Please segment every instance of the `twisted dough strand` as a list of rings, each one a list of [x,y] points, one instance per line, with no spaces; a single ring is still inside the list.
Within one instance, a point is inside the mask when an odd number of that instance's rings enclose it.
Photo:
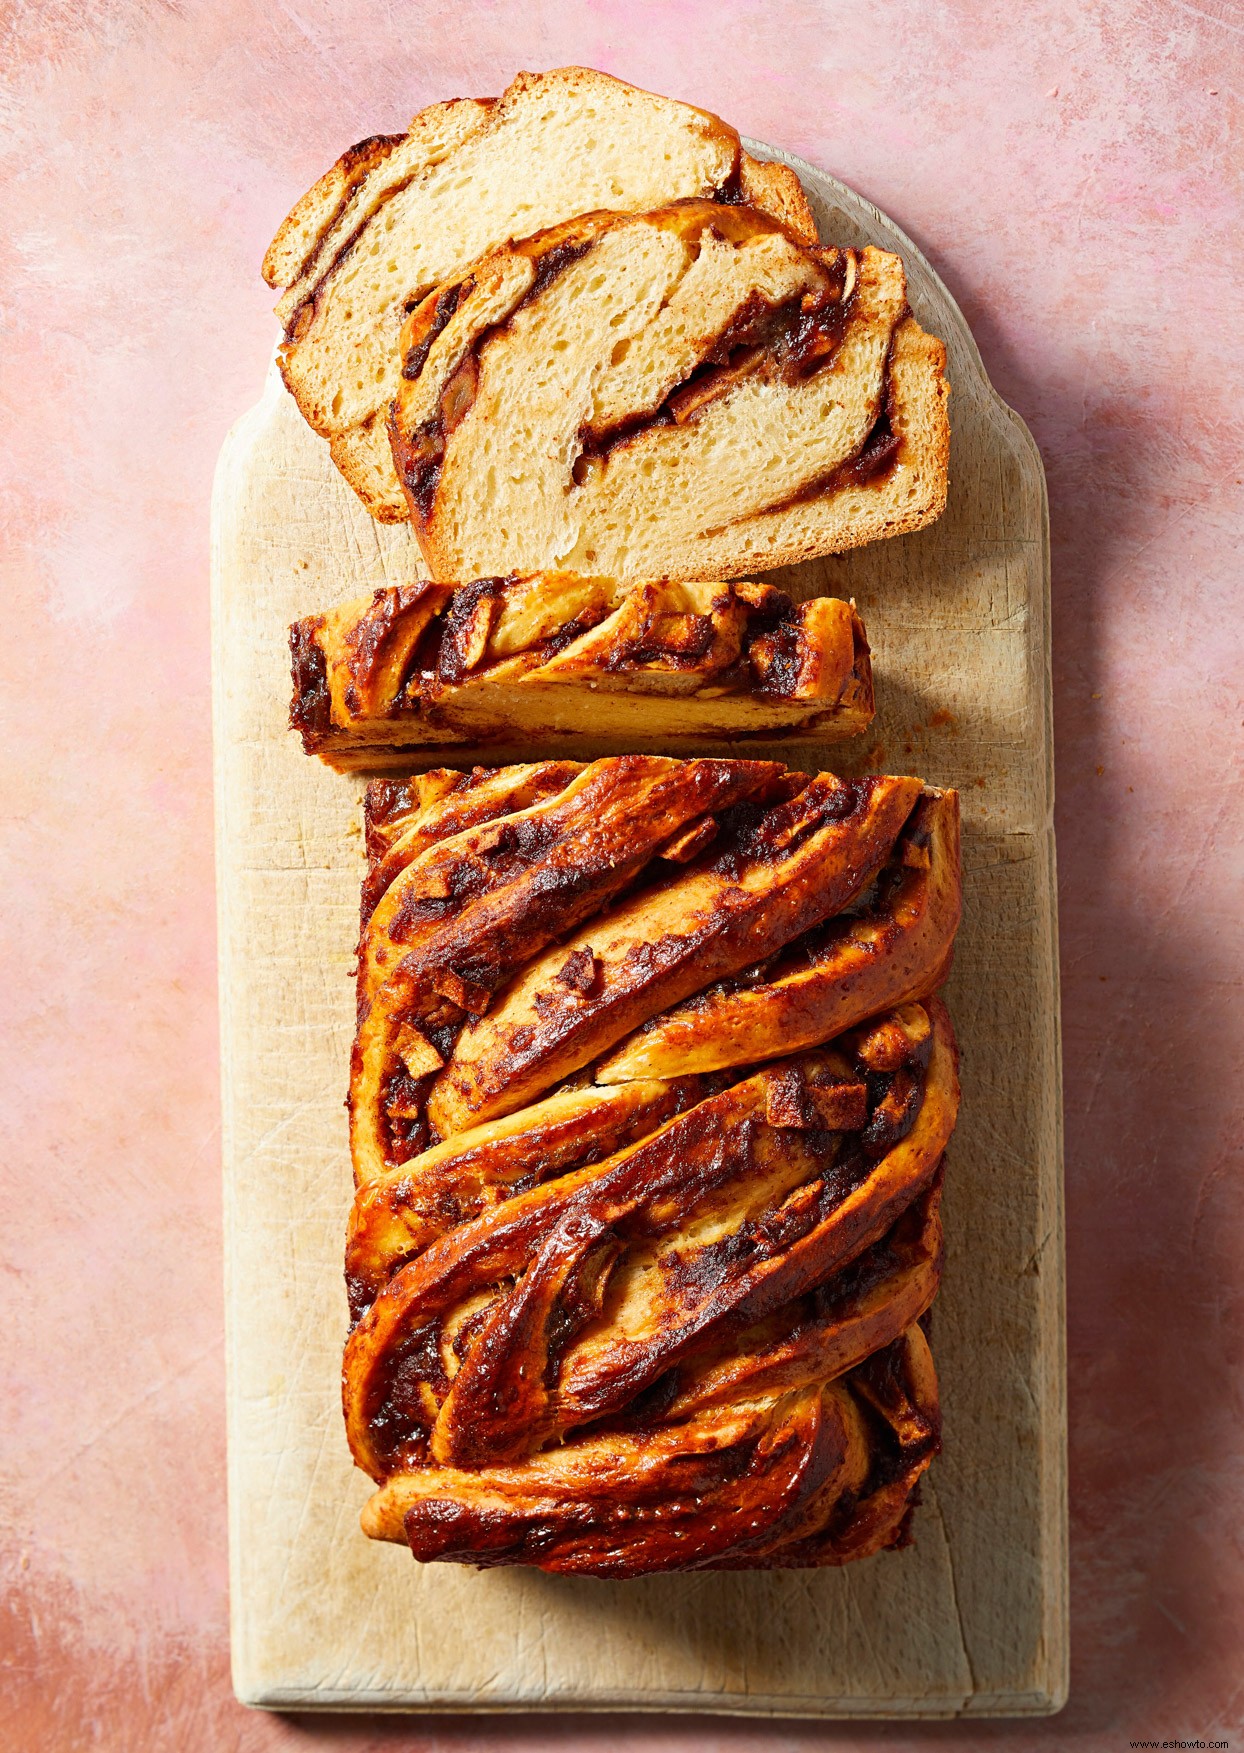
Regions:
[[[353,1456],[380,1488],[363,1516],[369,1534],[408,1541],[417,1557],[622,1576],[675,1568],[837,1564],[903,1540],[915,1485],[940,1441],[936,1380],[921,1324],[941,1277],[941,1168],[958,1107],[957,1053],[947,1010],[929,989],[945,973],[958,914],[957,799],[908,780],[811,779],[768,764],[632,759],[452,776],[372,788],[368,823],[373,882],[366,896],[353,1100],[359,1188],[346,1252],[354,1325],[345,1353],[344,1406]],[[492,1080],[474,1112],[461,1095],[484,1057]],[[788,1041],[793,981],[807,1038]]]

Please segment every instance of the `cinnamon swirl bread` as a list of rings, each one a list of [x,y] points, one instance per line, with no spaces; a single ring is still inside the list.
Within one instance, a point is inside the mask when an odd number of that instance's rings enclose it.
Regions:
[[[405,133],[372,137],[351,148],[297,204],[281,226],[263,262],[265,280],[284,291],[276,310],[285,331],[279,357],[285,381],[307,421],[328,440],[334,461],[374,517],[401,522],[408,514],[385,432],[388,409],[399,385],[398,335],[405,317],[433,287],[459,278],[473,260],[496,246],[594,209],[644,210],[678,198],[701,196],[756,204],[809,242],[815,242],[815,225],[796,175],[783,166],[755,161],[742,151],[736,131],[708,112],[651,94],[589,69],[570,67],[539,74],[519,73],[500,99],[454,100],[419,111]]]
[[[487,579],[460,586],[421,583],[377,590],[373,596],[298,622],[290,631],[294,691],[290,718],[307,748],[341,770],[400,766],[446,745],[520,740],[550,751],[569,738],[634,750],[657,744],[666,749],[709,739],[813,732],[822,739],[851,736],[868,726],[873,710],[871,670],[864,628],[850,603],[822,597],[795,606],[785,593],[761,583],[622,584],[610,579],[538,574]]]
[[[947,971],[958,914],[957,797],[908,778],[811,778],[771,763],[630,756],[372,782],[350,1110],[357,1189],[346,1258],[354,1323],[345,1354],[344,1403],[352,1454],[378,1487],[362,1518],[369,1535],[408,1542],[418,1558],[624,1577],[669,1570],[838,1564],[904,1542],[917,1483],[939,1445],[938,1388],[922,1322],[939,1282],[942,1162],[959,1103],[950,1018],[932,990]]]
[[[520,569],[560,569],[620,577],[725,578],[806,559],[917,529],[939,515],[946,501],[948,441],[944,347],[909,315],[902,262],[881,250],[816,249],[756,209],[685,200],[643,215],[597,212],[493,252],[435,290],[412,313],[402,336],[401,378],[390,421],[393,451],[417,536],[433,577],[451,579]]]

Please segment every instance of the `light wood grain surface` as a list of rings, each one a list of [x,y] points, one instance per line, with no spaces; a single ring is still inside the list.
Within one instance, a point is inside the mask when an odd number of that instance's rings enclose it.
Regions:
[[[1062,1178],[1049,667],[1049,562],[1043,470],[1027,429],[992,393],[961,313],[911,243],[858,195],[794,159],[805,180],[826,242],[877,242],[904,255],[916,317],[949,343],[953,433],[950,507],[930,531],[772,576],[800,596],[821,590],[856,597],[873,642],[880,716],[861,750],[773,747],[794,766],[913,772],[964,794],[965,915],[949,997],[963,1049],[964,1106],[946,1180],[947,1269],[931,1332],[943,1391],[945,1450],[928,1476],[913,1549],[837,1571],[679,1577],[619,1583],[417,1565],[400,1549],[367,1542],[356,1522],[369,1483],[352,1469],[339,1416],[339,1368],[347,1315],[340,1261],[351,1188],[343,1101],[353,1020],[352,964],[361,863],[359,786],[306,759],[286,725],[288,622],[325,604],[421,572],[412,536],[367,517],[272,373],[261,401],[233,429],[220,456],[213,505],[215,712],[226,1226],[233,1669],[239,1697],[268,1707],[499,1709],[612,1708],[828,1716],[1031,1714],[1058,1709],[1066,1694],[1067,1630]]]

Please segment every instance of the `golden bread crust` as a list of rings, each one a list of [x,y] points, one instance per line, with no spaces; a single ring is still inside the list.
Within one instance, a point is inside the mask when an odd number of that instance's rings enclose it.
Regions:
[[[774,161],[757,160],[744,151],[740,158],[739,191],[743,202],[764,212],[781,222],[790,233],[809,246],[817,245],[818,237],[815,219],[797,174],[790,168]]]
[[[679,1569],[837,1564],[904,1541],[915,1485],[940,1442],[936,1381],[921,1324],[940,1280],[940,1176],[958,1105],[957,1051],[946,1007],[931,994],[930,963],[947,964],[957,913],[958,850],[953,797],[910,779],[810,779],[774,764],[628,757],[373,782],[367,797],[368,852],[351,1109],[358,1189],[346,1250],[353,1326],[342,1386],[351,1451],[379,1487],[363,1517],[367,1533],[408,1542],[418,1558],[623,1577]],[[674,1071],[687,1045],[673,1030],[668,1067],[651,1047],[643,1074],[627,1075],[625,1037],[663,1039],[693,990],[715,1002],[772,988],[768,1029],[782,1027],[794,978],[813,978],[820,1038],[793,1053],[752,1014],[710,1070]],[[824,936],[837,918],[847,934],[872,931],[871,1010],[848,1027],[825,992],[858,978]],[[613,1083],[600,1081],[601,1050],[617,1043]]]

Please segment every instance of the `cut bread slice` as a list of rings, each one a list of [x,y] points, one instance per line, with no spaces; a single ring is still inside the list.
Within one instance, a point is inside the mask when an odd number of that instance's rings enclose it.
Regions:
[[[432,287],[460,276],[474,259],[503,243],[600,207],[638,212],[673,199],[703,195],[760,205],[806,241],[815,242],[815,224],[796,175],[786,168],[749,159],[735,130],[708,112],[651,94],[592,70],[574,67],[517,76],[499,100],[457,100],[420,111],[405,134],[372,137],[351,148],[295,206],[269,247],[262,270],[270,285],[286,288],[276,310],[286,334],[279,355],[286,383],[309,423],[328,440],[337,465],[374,516],[387,522],[408,516],[384,428],[399,381],[398,337],[404,318]]]
[[[871,666],[864,628],[851,603],[823,596],[796,606],[784,592],[756,582],[636,583],[563,574],[539,574],[480,580],[459,586],[426,583],[388,587],[290,628],[293,686],[290,724],[301,732],[305,748],[339,770],[392,770],[449,746],[521,741],[546,751],[586,737],[607,752],[800,733],[836,740],[862,731],[873,718]]]
[[[756,209],[685,200],[647,214],[594,213],[488,254],[466,277],[437,288],[411,316],[403,333],[401,382],[391,417],[392,446],[418,538],[433,578],[458,578],[519,568],[604,573],[614,577],[725,578],[803,560],[920,528],[945,508],[949,440],[944,346],[910,317],[902,262],[886,252],[811,248]]]

